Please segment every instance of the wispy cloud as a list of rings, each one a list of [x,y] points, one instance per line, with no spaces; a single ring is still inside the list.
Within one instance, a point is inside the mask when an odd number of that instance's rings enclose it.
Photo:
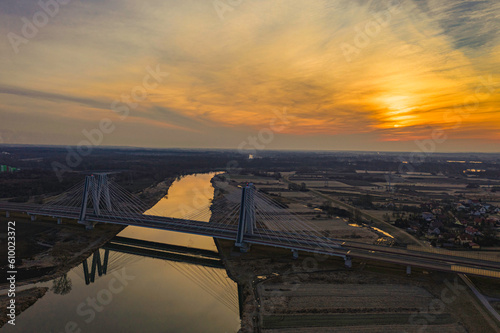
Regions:
[[[387,12],[389,4],[383,1],[261,0],[245,1],[221,21],[210,2],[188,1],[73,1],[35,38],[25,45],[19,55],[14,57],[6,40],[0,43],[0,51],[7,56],[0,60],[0,92],[4,109],[16,110],[22,107],[18,98],[31,98],[60,103],[52,106],[50,112],[71,118],[66,103],[78,104],[84,109],[73,117],[96,117],[109,109],[109,103],[141,81],[146,66],[159,63],[170,75],[131,116],[130,121],[143,122],[141,128],[160,126],[207,133],[204,146],[217,128],[227,132],[228,140],[238,140],[237,131],[265,128],[274,116],[273,110],[288,107],[290,123],[284,134],[302,138],[313,147],[326,135],[341,138],[353,134],[376,136],[381,141],[402,142],[425,137],[429,126],[444,128],[458,138],[498,140],[500,98],[498,93],[486,95],[484,88],[473,111],[456,126],[456,122],[446,115],[474,99],[482,78],[491,78],[496,90],[500,81],[500,39],[499,35],[500,5],[495,0],[483,1],[402,1],[380,28],[367,34],[367,27]],[[20,17],[31,15],[37,8],[35,2],[23,1],[18,4],[0,3],[1,32],[20,31]],[[357,49],[356,57],[348,63],[341,47],[344,42]],[[361,33],[368,41],[362,46],[355,44]]]
[[[0,85],[0,94],[15,95],[29,98],[40,99],[51,101],[64,101],[77,103],[86,105],[95,108],[99,108],[104,109],[110,106],[105,103],[105,102],[83,97],[71,96],[71,95],[40,91],[18,87],[9,86],[5,85]]]

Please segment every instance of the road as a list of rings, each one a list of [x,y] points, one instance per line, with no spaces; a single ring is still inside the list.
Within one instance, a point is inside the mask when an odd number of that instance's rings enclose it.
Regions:
[[[396,248],[378,245],[360,243],[310,235],[302,233],[284,232],[277,233],[271,230],[263,229],[257,229],[253,235],[245,235],[244,241],[250,244],[255,244],[342,257],[346,258],[351,257],[366,260],[376,260],[405,266],[420,267],[425,269],[449,272],[464,273],[496,278],[500,279],[500,262],[496,261],[482,260]],[[137,214],[127,214],[114,211],[112,216],[97,216],[93,214],[87,214],[88,222],[94,222],[129,225],[194,234],[231,240],[236,240],[237,225],[233,225],[186,220]],[[34,215],[64,218],[78,220],[79,214],[78,209],[44,209],[38,206],[17,204],[7,203],[0,203],[0,210],[18,211]]]
[[[464,281],[474,294],[479,300],[483,305],[500,324],[500,314],[495,310],[484,296],[484,295],[480,293],[472,282],[467,276],[463,274],[459,274],[460,278]]]

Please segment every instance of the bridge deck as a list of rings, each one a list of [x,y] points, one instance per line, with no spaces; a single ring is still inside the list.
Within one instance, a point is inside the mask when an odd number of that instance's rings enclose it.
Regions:
[[[457,272],[496,278],[500,278],[500,263],[496,261],[484,260],[479,260],[455,256],[395,248],[384,246],[360,243],[323,237],[318,237],[288,232],[276,232],[259,228],[253,235],[245,235],[245,243],[277,247],[341,257],[351,257],[368,260],[377,260],[402,265],[409,265],[426,269],[450,272]],[[113,216],[97,216],[93,214],[87,214],[87,221],[95,223],[107,223],[151,228],[170,231],[194,234],[235,241],[237,234],[237,226],[156,216],[136,214],[137,215],[113,212]],[[1,202],[0,210],[22,212],[32,215],[37,215],[78,220],[79,216],[78,209],[53,208],[47,209],[34,205],[7,203]]]

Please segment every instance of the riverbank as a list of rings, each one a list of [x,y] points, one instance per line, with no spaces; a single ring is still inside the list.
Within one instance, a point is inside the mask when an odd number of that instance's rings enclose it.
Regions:
[[[150,186],[138,193],[138,196],[143,203],[147,205],[148,208],[150,208],[156,204],[160,199],[167,195],[170,188],[173,183],[176,179],[175,177],[170,177],[156,184]]]
[[[478,306],[474,297],[456,275],[413,268],[411,276],[407,276],[403,267],[374,261],[354,260],[351,268],[346,268],[342,258],[319,256],[301,252],[298,259],[293,260],[290,250],[255,245],[246,253],[241,253],[232,241],[217,240],[218,248],[229,276],[240,285],[241,333],[260,332],[294,332],[301,333],[321,331],[330,332],[412,332],[422,329],[432,332],[448,333],[461,332],[496,332],[499,326]],[[222,193],[227,193],[229,187],[214,181],[213,185],[224,189],[214,201],[224,200]],[[421,313],[433,312],[432,316],[424,317]],[[213,216],[213,221],[219,217]]]

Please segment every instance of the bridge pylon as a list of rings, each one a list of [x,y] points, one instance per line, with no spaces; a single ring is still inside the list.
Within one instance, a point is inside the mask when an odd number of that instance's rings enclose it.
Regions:
[[[78,223],[85,225],[87,229],[93,229],[94,224],[86,219],[87,215],[87,210],[90,201],[93,209],[93,213],[98,216],[101,214],[101,207],[105,207],[109,212],[113,211],[110,196],[109,184],[107,174],[98,174],[96,175],[86,176],[85,180],[84,189]]]
[[[82,263],[84,274],[85,281],[86,285],[95,282],[96,274],[97,272],[98,276],[106,275],[108,266],[109,256],[109,250],[105,249],[104,256],[102,262],[99,250],[97,250],[93,253],[90,271],[88,263],[89,258],[85,259]]]
[[[246,235],[253,235],[255,231],[256,227],[255,208],[254,196],[255,192],[255,186],[250,182],[247,186],[242,189],[242,196],[241,201],[239,218],[237,235],[236,239],[235,246],[239,247],[242,252],[246,252],[250,249],[250,244],[246,243],[244,239]]]

